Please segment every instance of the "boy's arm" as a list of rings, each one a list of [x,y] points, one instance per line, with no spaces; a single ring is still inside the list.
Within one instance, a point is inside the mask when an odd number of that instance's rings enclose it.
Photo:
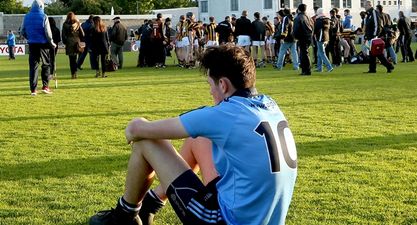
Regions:
[[[128,125],[125,131],[126,139],[128,143],[139,141],[145,139],[177,139],[187,137],[190,135],[186,131],[179,118],[178,117],[173,118],[155,121],[149,121],[143,118],[133,119]]]

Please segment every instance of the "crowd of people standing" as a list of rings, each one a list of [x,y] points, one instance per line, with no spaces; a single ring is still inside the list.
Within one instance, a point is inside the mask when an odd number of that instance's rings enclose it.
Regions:
[[[258,11],[253,14],[253,22],[248,16],[248,12],[244,10],[240,18],[226,16],[224,21],[217,23],[212,16],[207,24],[195,20],[195,16],[191,13],[181,16],[176,26],[172,27],[170,17],[163,22],[160,13],[156,19],[147,21],[136,33],[141,41],[140,50],[137,67],[147,66],[160,68],[165,66],[165,57],[174,48],[178,59],[178,66],[188,68],[194,68],[202,51],[208,47],[229,43],[234,43],[251,52],[257,67],[264,67],[269,63],[280,70],[288,63],[292,63],[293,69],[298,71],[301,67],[301,75],[311,75],[311,66],[315,64],[315,72],[323,72],[323,64],[329,73],[343,64],[358,63],[370,63],[369,73],[375,72],[376,58],[387,67],[387,72],[392,72],[397,61],[397,53],[401,51],[403,62],[413,62],[415,57],[410,46],[413,33],[411,20],[400,11],[398,20],[392,20],[389,15],[384,12],[381,5],[373,6],[371,1],[366,1],[365,6],[367,10],[360,13],[362,21],[360,27],[356,28],[352,23],[353,17],[347,8],[341,16],[338,8],[334,8],[327,12],[318,7],[314,7],[314,15],[310,17],[306,15],[307,6],[301,3],[295,13],[286,8],[278,11],[273,21],[269,21],[267,17],[262,17]],[[382,55],[374,55],[370,53],[371,43],[376,37],[383,40],[385,50]],[[357,51],[354,43],[359,38],[361,45],[361,51]],[[310,61],[309,47],[312,46],[314,59]]]
[[[310,17],[306,14],[307,6],[301,3],[295,12],[288,9],[279,10],[272,22],[258,12],[253,13],[253,21],[248,17],[248,13],[245,9],[239,19],[234,16],[226,16],[224,21],[217,23],[213,17],[209,17],[209,23],[205,24],[201,21],[196,21],[195,15],[190,12],[179,17],[179,21],[174,26],[170,18],[164,18],[158,13],[155,19],[146,20],[135,33],[139,44],[137,67],[147,67],[166,68],[166,57],[171,55],[171,51],[175,52],[179,67],[194,68],[199,64],[199,57],[207,47],[233,43],[244,48],[251,53],[257,67],[264,67],[271,63],[277,70],[282,70],[285,64],[291,64],[294,70],[301,70],[301,75],[311,75],[312,65],[315,66],[315,72],[323,72],[323,64],[328,73],[345,63],[369,63],[369,73],[376,73],[376,58],[385,66],[390,74],[398,62],[396,53],[401,52],[403,62],[412,62],[416,59],[410,46],[413,34],[411,20],[400,10],[398,19],[392,20],[388,14],[384,13],[381,5],[373,6],[371,1],[365,1],[366,10],[360,13],[362,21],[360,27],[356,29],[352,22],[353,17],[348,9],[344,10],[344,18],[339,13],[339,9],[334,8],[327,13],[322,8],[314,7],[314,16]],[[56,75],[55,57],[58,49],[57,45],[61,40],[65,47],[65,52],[69,59],[71,78],[77,79],[77,70],[81,70],[87,53],[90,57],[90,68],[96,71],[96,77],[106,77],[106,61],[109,57],[116,63],[119,69],[123,68],[123,46],[128,38],[127,28],[122,23],[120,17],[113,18],[114,26],[108,27],[100,17],[92,15],[81,24],[73,12],[69,12],[60,32],[53,18],[48,18],[43,10],[44,6],[42,1],[34,0],[31,10],[26,16],[21,27],[21,33],[28,40],[30,52],[29,62],[31,95],[36,95],[38,68],[42,63],[42,89],[44,93],[52,93],[48,86],[49,80]],[[371,43],[376,38],[383,39],[385,51],[381,54],[375,55],[370,51]],[[14,34],[9,30],[8,42],[9,49],[14,47]],[[362,44],[361,51],[357,51],[355,45],[358,36]],[[310,60],[310,46],[312,46],[314,59]],[[9,59],[14,59],[14,55],[10,54]]]

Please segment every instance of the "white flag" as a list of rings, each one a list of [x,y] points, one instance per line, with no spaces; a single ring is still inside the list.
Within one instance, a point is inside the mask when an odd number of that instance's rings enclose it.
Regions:
[[[113,6],[112,6],[110,15],[113,16],[114,14],[114,10]]]

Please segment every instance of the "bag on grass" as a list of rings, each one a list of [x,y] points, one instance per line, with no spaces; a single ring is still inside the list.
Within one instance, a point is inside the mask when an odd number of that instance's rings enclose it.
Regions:
[[[116,62],[113,61],[110,55],[108,55],[106,56],[105,65],[105,71],[108,72],[112,72],[118,70],[118,66]]]

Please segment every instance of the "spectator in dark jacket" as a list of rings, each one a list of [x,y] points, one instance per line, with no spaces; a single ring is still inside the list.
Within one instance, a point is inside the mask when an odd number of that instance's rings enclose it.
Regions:
[[[316,40],[317,52],[317,72],[322,72],[322,66],[323,62],[327,67],[327,71],[329,72],[333,71],[333,68],[328,58],[325,53],[325,46],[328,42],[329,41],[329,37],[330,19],[323,14],[323,10],[324,9],[320,8],[316,10],[316,18],[314,26],[314,40]]]
[[[387,52],[387,53],[391,59],[391,60],[395,65],[397,62],[397,57],[394,49],[391,43],[395,33],[393,29],[393,26],[391,18],[389,14],[383,12],[383,7],[382,5],[378,5],[377,4],[376,9],[380,14],[382,19],[383,24],[383,28],[381,33],[380,33],[379,37],[383,39],[385,43],[385,48]]]
[[[285,16],[284,11],[284,10],[280,9],[276,14],[277,15],[274,19],[275,32],[273,37],[275,40],[275,53],[276,59],[274,67],[275,66],[276,68],[276,64],[278,60],[279,52],[281,44],[281,39],[282,21]]]
[[[47,16],[44,12],[44,6],[43,1],[39,0],[35,0],[32,5],[30,12],[25,15],[21,28],[21,32],[22,36],[28,40],[29,48],[29,80],[31,93],[32,97],[37,95],[38,67],[40,62],[42,62],[42,69],[41,73],[43,88],[42,86],[42,91],[47,94],[53,93],[49,88],[50,61],[49,52],[51,46],[56,48],[56,45],[53,41],[52,33],[50,28],[49,21]]]
[[[365,38],[364,40],[365,34],[365,23],[367,15],[366,11],[362,11],[360,12],[361,22],[361,27],[357,29],[357,33],[359,36],[360,41],[361,45],[361,51],[363,52],[365,56],[369,56],[369,49],[366,45]]]
[[[285,15],[281,23],[279,35],[280,34],[279,42],[280,40],[280,45],[276,67],[279,71],[280,70],[282,69],[286,53],[287,53],[288,49],[292,50],[291,51],[291,54],[293,67],[294,71],[299,69],[298,56],[297,48],[295,39],[293,35],[293,17],[290,10],[288,9],[284,9],[283,14]]]
[[[365,8],[367,12],[367,16],[365,20],[365,35],[364,37],[365,41],[368,41],[368,46],[372,45],[371,40],[374,38],[379,37],[382,31],[383,24],[380,14],[374,9],[371,1],[366,1],[365,4]],[[394,68],[394,67],[386,58],[383,54],[375,55],[371,53],[370,52],[369,61],[369,69],[367,73],[376,73],[376,58],[378,58],[383,65],[387,68],[387,73],[391,73]]]
[[[251,32],[252,26],[251,22],[248,18],[247,20],[247,12],[245,9],[242,13],[242,16],[238,19],[236,20],[235,31],[235,35],[238,39],[237,45],[240,46],[244,47],[248,52],[251,44],[250,36],[252,31]]]
[[[150,57],[151,53],[151,42],[152,24],[152,20],[148,20],[141,26],[140,31],[140,41],[141,41],[138,59],[138,62],[137,67],[143,67],[147,66],[150,62],[151,61]]]
[[[115,17],[114,19],[113,17],[114,24],[112,28],[110,33],[111,49],[111,54],[112,58],[118,65],[118,69],[122,69],[123,65],[123,46],[125,42],[128,38],[127,30],[125,26],[121,23],[120,17]]]
[[[314,34],[313,36],[312,44],[313,46],[314,59],[313,64],[316,65],[317,63],[317,49],[316,42],[317,42],[314,38]],[[313,8],[314,10],[314,14],[311,18],[313,25],[314,26],[317,16],[317,11],[319,8],[318,6],[314,6]]]
[[[91,68],[95,68],[95,65],[93,65],[94,61],[94,56],[91,55],[91,42],[92,44],[91,34],[94,29],[93,18],[95,16],[91,15],[90,15],[88,19],[84,22],[81,25],[85,35],[83,40],[85,43],[85,49],[79,56],[77,63],[77,68],[80,70],[82,70],[82,65],[84,62],[85,58],[89,52],[90,55],[90,64]]]
[[[55,79],[56,72],[56,57],[58,49],[58,45],[60,41],[61,43],[61,33],[59,29],[57,28],[55,20],[51,17],[48,18],[50,24],[53,40],[54,43],[56,43],[56,46],[54,47],[51,46],[50,51],[50,61],[51,67],[50,74],[54,76]]]
[[[265,41],[266,29],[265,25],[260,19],[260,13],[255,11],[254,16],[255,20],[252,22],[252,26],[251,30],[252,30],[251,34],[252,46],[252,55],[256,66],[258,67],[262,66],[265,66],[265,54],[264,50],[265,46]],[[261,62],[258,63],[258,50],[260,50],[261,56]]]
[[[219,34],[219,44],[224,44],[230,42],[233,34],[233,26],[232,28],[231,20],[229,16],[226,16],[224,21],[220,22],[216,27],[215,31]]]
[[[109,39],[108,34],[105,23],[103,22],[99,16],[94,16],[93,19],[94,28],[91,33],[91,37],[93,41],[94,40],[91,44],[91,50],[94,56],[95,61],[93,65],[95,65],[96,74],[95,78],[102,77],[107,77],[105,74],[105,65],[106,57],[109,53]],[[101,73],[100,75],[99,60],[101,63]]]
[[[62,32],[62,38],[64,45],[65,43],[66,54],[68,55],[70,64],[71,76],[72,80],[77,78],[77,56],[80,52],[78,46],[81,41],[81,37],[82,39],[84,37],[84,33],[81,27],[80,23],[73,12],[69,12],[65,21],[63,25]]]
[[[411,20],[407,17],[404,15],[403,11],[399,11],[399,17],[398,24],[397,24],[400,34],[401,49],[402,57],[402,62],[412,62],[415,60],[413,56],[413,53],[411,47],[412,34],[411,25]]]
[[[298,44],[300,52],[300,66],[302,70],[301,75],[311,75],[311,65],[309,56],[309,52],[308,50],[311,44],[312,38],[312,34],[313,28],[311,19],[305,14],[307,7],[305,4],[301,4],[297,7],[299,12],[297,16],[294,20],[294,37],[298,40]]]
[[[331,55],[332,57],[332,63],[336,66],[341,66],[342,59],[342,55],[340,47],[340,34],[343,29],[342,24],[340,20],[337,16],[337,12],[335,9],[331,9],[333,10],[330,10],[330,21],[329,38],[329,42],[326,48],[326,51],[327,55]]]

